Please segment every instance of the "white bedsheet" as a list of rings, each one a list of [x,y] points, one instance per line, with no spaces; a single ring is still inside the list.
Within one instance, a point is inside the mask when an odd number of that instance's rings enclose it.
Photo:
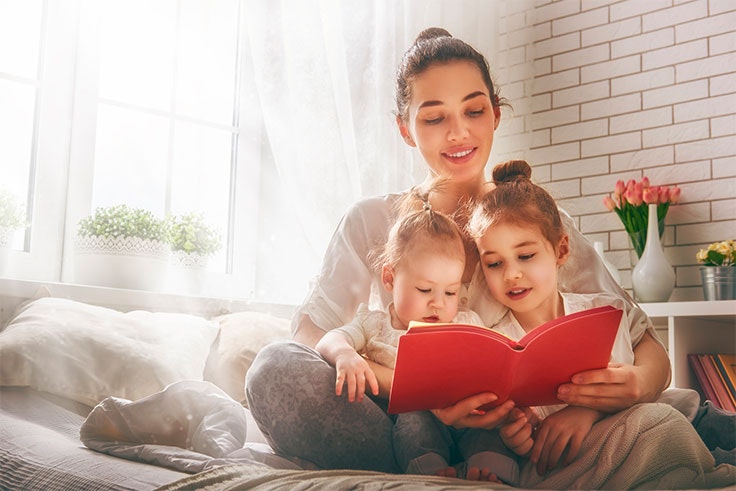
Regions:
[[[150,490],[187,476],[187,474],[169,469],[120,459],[86,449],[79,440],[79,429],[90,407],[27,388],[1,387],[0,392],[0,490]]]

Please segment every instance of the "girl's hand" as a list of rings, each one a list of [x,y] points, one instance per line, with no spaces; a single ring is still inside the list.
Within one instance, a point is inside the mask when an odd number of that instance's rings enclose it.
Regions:
[[[557,394],[558,398],[569,405],[582,406],[610,413],[627,408],[641,401],[643,384],[641,377],[640,368],[633,365],[610,363],[608,368],[582,372],[574,375],[570,383],[560,385]]]
[[[336,395],[341,396],[344,384],[347,384],[347,393],[349,402],[362,402],[366,389],[366,381],[373,395],[378,395],[379,391],[378,382],[375,375],[364,358],[353,350],[344,350],[337,355],[335,365],[337,374],[336,383]]]
[[[515,408],[508,414],[507,421],[501,426],[499,432],[504,443],[508,447],[518,455],[523,457],[528,455],[532,448],[534,443],[532,436],[534,423],[529,419],[523,410]]]
[[[574,461],[580,450],[583,440],[595,423],[603,417],[603,413],[588,408],[569,406],[543,419],[534,436],[534,442],[530,458],[537,466],[537,473],[541,476],[556,467],[564,454],[563,465],[567,465]]]
[[[513,401],[507,401],[500,405],[491,409],[484,411],[479,411],[477,408],[497,400],[497,396],[492,393],[481,393],[467,398],[460,401],[454,405],[443,409],[436,409],[432,411],[435,416],[446,425],[452,426],[456,428],[474,428],[493,429],[503,422],[509,413],[514,407]]]

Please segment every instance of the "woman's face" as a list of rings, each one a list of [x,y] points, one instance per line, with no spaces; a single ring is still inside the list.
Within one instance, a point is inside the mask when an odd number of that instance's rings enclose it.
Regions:
[[[414,78],[412,86],[412,98],[409,105],[407,120],[397,119],[402,136],[409,145],[417,147],[434,176],[446,177],[458,182],[483,181],[485,168],[492,148],[494,132],[499,123],[500,111],[491,104],[491,96],[478,68],[470,62],[457,61],[449,63],[433,65]]]

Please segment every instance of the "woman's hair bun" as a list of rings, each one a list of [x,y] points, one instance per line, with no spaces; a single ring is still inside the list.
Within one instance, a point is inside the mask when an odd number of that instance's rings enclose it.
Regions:
[[[425,29],[419,33],[414,43],[415,45],[425,41],[437,38],[444,37],[453,37],[448,31],[443,28],[435,27],[431,27]]]
[[[510,160],[494,167],[492,174],[493,182],[498,183],[511,182],[525,179],[530,180],[532,172],[531,166],[525,160]]]

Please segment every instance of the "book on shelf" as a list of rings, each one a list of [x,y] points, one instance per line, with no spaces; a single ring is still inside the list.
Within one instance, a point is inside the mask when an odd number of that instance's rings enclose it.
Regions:
[[[580,372],[607,367],[623,312],[611,306],[604,306],[570,314],[543,324],[516,341],[493,329],[466,324],[443,324],[411,323],[407,332],[399,340],[388,409],[391,414],[413,411],[448,407],[470,396],[484,392],[494,392],[498,397],[497,401],[480,409],[487,409],[510,399],[518,406],[538,406],[562,403],[556,396],[558,386],[571,380],[572,375]]]
[[[736,356],[728,354],[702,354],[692,353],[687,355],[689,363],[702,390],[703,396],[722,409],[730,411],[736,411],[736,374],[735,370],[736,362]]]

